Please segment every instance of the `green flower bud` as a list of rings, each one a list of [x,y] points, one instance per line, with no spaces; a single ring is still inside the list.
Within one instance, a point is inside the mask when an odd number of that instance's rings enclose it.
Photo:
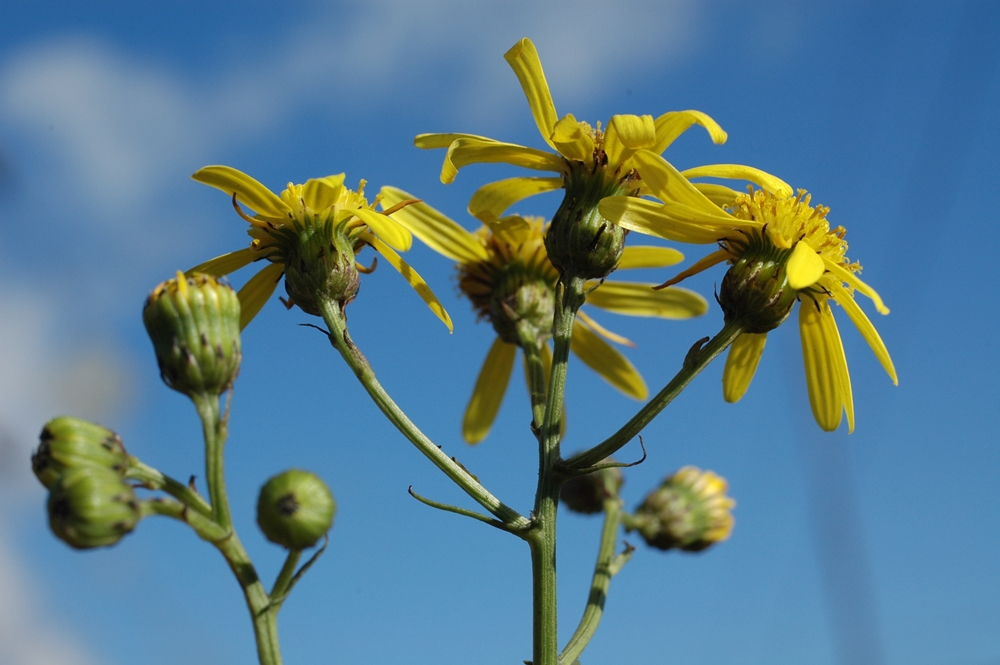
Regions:
[[[338,302],[342,307],[355,298],[360,286],[360,278],[355,261],[354,244],[342,227],[335,227],[333,220],[329,216],[325,221],[308,217],[302,224],[296,222],[295,229],[281,233],[280,243],[285,250],[285,289],[291,300],[307,313],[317,316],[321,315],[317,303],[323,300]]]
[[[112,431],[95,424],[72,417],[60,417],[49,421],[41,431],[39,447],[32,456],[32,468],[39,480],[47,489],[51,489],[68,469],[82,467],[96,467],[110,469],[123,476],[128,467],[128,457],[120,437]]]
[[[604,501],[618,495],[625,480],[620,469],[616,467],[611,467],[581,476],[577,476],[567,481],[562,487],[560,497],[561,502],[571,511],[586,514],[600,513],[603,509]]]
[[[789,286],[786,265],[792,253],[792,249],[780,249],[773,244],[767,235],[754,232],[747,236],[746,243],[730,241],[739,257],[727,272],[722,281],[718,299],[727,323],[736,320],[743,322],[745,332],[758,334],[768,332],[778,327],[788,316],[798,296],[798,291]]]
[[[125,535],[133,530],[141,517],[140,505],[131,486],[114,470],[98,467],[80,467],[67,470],[51,490],[47,506],[50,528],[56,536],[74,548],[83,549],[113,545]]]
[[[735,506],[735,501],[726,496],[727,482],[721,477],[710,471],[704,471],[692,466],[687,466],[665,479],[658,489],[649,494],[630,519],[626,520],[627,531],[637,530],[650,546],[664,550],[677,548],[688,551],[700,551],[729,537],[734,523],[730,510]]]
[[[624,247],[625,230],[601,216],[597,209],[601,199],[610,196],[627,194],[632,185],[629,177],[620,181],[605,173],[604,168],[593,171],[582,162],[568,162],[569,173],[565,178],[565,197],[555,215],[547,232],[545,243],[550,260],[560,273],[587,279],[603,279],[615,269],[621,257]]]
[[[331,528],[336,508],[336,503],[328,487],[318,476],[305,470],[291,469],[271,478],[261,489],[257,506],[257,522],[267,539],[290,550],[300,550],[313,546]]]
[[[218,395],[230,388],[238,373],[241,361],[240,322],[240,305],[237,295],[227,283],[205,274],[184,275],[178,272],[177,277],[158,285],[147,299],[143,313],[144,322],[154,347],[162,378],[168,386],[187,395]]]

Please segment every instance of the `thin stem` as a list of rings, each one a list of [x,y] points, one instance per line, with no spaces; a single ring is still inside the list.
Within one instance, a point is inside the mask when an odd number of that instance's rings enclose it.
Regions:
[[[546,402],[546,387],[545,364],[542,357],[541,348],[542,343],[535,339],[525,339],[523,334],[521,348],[524,353],[529,393],[532,407],[533,421],[533,429],[540,433],[544,418]]]
[[[213,517],[217,524],[226,529],[230,529],[232,525],[224,474],[224,448],[227,435],[227,424],[220,416],[220,407],[218,397],[214,395],[202,394],[192,397],[202,422],[205,443],[206,477]]]
[[[226,538],[228,534],[209,517],[198,512],[190,510],[185,504],[169,499],[159,497],[141,502],[141,508],[143,515],[160,515],[169,517],[185,523],[192,527],[199,537],[207,541],[214,543]]]
[[[205,441],[206,477],[213,519],[225,535],[214,543],[226,560],[241,586],[252,619],[260,665],[281,665],[282,661],[277,632],[277,614],[281,604],[273,605],[246,551],[233,528],[225,482],[223,452],[228,433],[226,418],[221,416],[218,396],[205,394],[191,396],[202,422]]]
[[[718,334],[702,347],[701,342],[694,345],[688,353],[681,369],[670,382],[627,423],[609,438],[588,450],[578,454],[562,463],[562,468],[571,473],[578,473],[602,461],[613,454],[625,445],[662,411],[692,380],[734,341],[743,331],[742,325],[737,322],[726,323]]]
[[[180,501],[185,505],[208,517],[212,517],[212,508],[193,488],[176,480],[145,464],[134,457],[130,457],[126,478],[141,482],[144,487],[154,490],[161,490]]]
[[[350,338],[346,326],[346,318],[339,304],[328,300],[319,300],[318,305],[323,318],[330,330],[329,337],[330,341],[351,368],[371,398],[391,423],[446,475],[489,512],[507,525],[514,533],[523,531],[531,527],[531,522],[495,497],[466,470],[450,458],[417,427],[396,404],[379,383],[368,361]]]
[[[601,620],[611,579],[617,571],[613,566],[616,558],[614,553],[620,519],[622,513],[620,499],[615,496],[604,501],[604,520],[599,549],[587,605],[582,618],[577,629],[560,655],[560,662],[566,665],[573,664],[583,651],[593,636]]]
[[[556,574],[556,529],[558,502],[562,479],[554,470],[560,455],[561,424],[568,359],[575,313],[583,303],[584,279],[563,276],[556,287],[553,331],[554,345],[553,358],[544,417],[539,439],[539,478],[536,493],[534,516],[535,526],[528,540],[531,550],[533,582],[533,665],[558,665],[557,585]]]
[[[280,599],[285,595],[289,588],[290,583],[302,554],[302,550],[290,550],[288,554],[281,570],[272,588],[270,595],[274,603],[280,603]]]

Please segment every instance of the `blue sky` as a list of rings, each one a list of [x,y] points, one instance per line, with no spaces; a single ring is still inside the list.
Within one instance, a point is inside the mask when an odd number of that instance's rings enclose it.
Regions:
[[[718,162],[751,163],[808,190],[848,229],[849,254],[893,311],[883,318],[864,303],[894,358],[901,384],[894,388],[846,317],[839,318],[855,390],[857,429],[825,435],[811,422],[795,325],[774,332],[748,395],[736,406],[721,400],[721,366],[712,366],[643,434],[650,457],[628,473],[623,497],[633,507],[665,474],[690,463],[725,475],[738,502],[733,538],[699,557],[640,549],[612,585],[606,617],[582,662],[987,665],[1000,664],[1000,525],[996,314],[995,187],[1000,146],[997,31],[1000,15],[994,3],[706,3],[679,1],[655,3],[402,3],[97,3],[39,2],[4,8],[0,31],[0,538],[0,663],[78,665],[101,663],[253,662],[253,641],[239,589],[215,551],[176,523],[150,518],[116,548],[78,554],[54,539],[44,526],[44,492],[28,472],[27,457],[45,420],[66,412],[97,420],[121,433],[130,452],[177,478],[201,473],[199,429],[190,404],[160,384],[139,313],[154,284],[209,257],[244,246],[244,226],[221,194],[188,179],[203,164],[232,164],[273,188],[333,173],[407,189],[474,229],[464,207],[475,188],[515,169],[470,166],[448,187],[437,181],[442,154],[412,148],[415,133],[458,130],[539,147],[543,146],[504,52],[524,35],[537,45],[558,110],[592,122],[620,113],[651,113],[692,108],[710,113],[730,134],[722,147],[693,129],[666,156],[679,167]],[[311,317],[273,301],[246,331],[227,461],[236,524],[264,578],[277,574],[282,553],[257,533],[252,512],[258,486],[274,473],[298,465],[326,478],[340,505],[329,551],[287,602],[280,621],[286,662],[512,663],[530,657],[530,578],[527,548],[511,536],[416,503],[405,490],[460,504],[465,498],[382,420],[320,333],[301,327]],[[417,247],[406,256],[440,295],[456,323],[451,336],[396,275],[384,267],[364,279],[360,297],[348,309],[350,329],[389,391],[423,429],[505,501],[525,512],[531,507],[536,459],[518,375],[489,439],[473,449],[460,442],[459,419],[493,334],[455,294],[452,267],[431,251]],[[599,320],[639,344],[627,353],[654,391],[668,381],[690,343],[722,326],[715,304],[703,318],[679,323],[603,317]],[[566,451],[583,448],[613,431],[638,408],[578,363],[571,366]],[[565,640],[582,612],[599,532],[596,520],[567,514],[560,521],[560,620]],[[550,216],[559,199],[542,195],[519,210]],[[707,298],[723,274],[718,270],[690,281]]]

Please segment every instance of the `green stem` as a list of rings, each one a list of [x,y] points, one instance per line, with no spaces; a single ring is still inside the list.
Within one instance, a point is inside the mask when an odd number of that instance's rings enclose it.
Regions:
[[[587,605],[582,618],[577,629],[560,655],[560,662],[566,665],[572,665],[584,650],[596,631],[602,616],[611,579],[617,572],[616,559],[614,552],[621,515],[621,505],[619,497],[612,497],[604,501],[604,512],[605,516],[599,549]]]
[[[202,423],[205,442],[206,480],[214,520],[223,528],[230,529],[232,525],[224,474],[224,448],[227,435],[227,424],[220,416],[220,408],[218,396],[207,394],[197,394],[192,397]]]
[[[287,592],[296,568],[301,557],[302,550],[290,550],[271,591],[270,596],[276,604],[280,604],[282,598]]]
[[[692,347],[684,361],[682,368],[668,384],[627,423],[608,439],[588,450],[576,455],[562,463],[562,469],[572,474],[581,472],[606,459],[625,445],[662,411],[687,385],[737,338],[743,331],[742,325],[737,322],[726,323],[718,334],[703,346],[699,343]]]
[[[226,535],[213,543],[225,558],[241,587],[252,619],[260,665],[281,665],[282,661],[277,632],[277,615],[280,605],[272,603],[248,555],[232,525],[224,475],[223,451],[228,434],[227,420],[221,416],[218,396],[204,394],[191,396],[202,422],[205,441],[206,479],[211,506],[213,520]]]
[[[541,344],[536,338],[533,339],[525,335],[521,335],[521,348],[524,354],[529,392],[532,407],[533,421],[533,429],[540,434],[544,418],[546,402],[546,387],[545,364],[542,357]]]
[[[201,538],[213,544],[227,537],[227,532],[217,525],[210,517],[194,511],[189,510],[188,505],[172,500],[159,497],[141,502],[141,508],[143,516],[156,514],[169,517],[188,524]]]
[[[346,318],[341,307],[336,301],[321,300],[317,303],[324,320],[329,328],[329,339],[353,371],[374,402],[393,425],[422,453],[454,482],[489,512],[503,522],[514,532],[524,531],[531,526],[531,522],[495,497],[459,464],[450,458],[417,427],[396,404],[381,386],[366,358],[354,344],[347,331]]]
[[[553,358],[544,417],[539,439],[539,473],[534,512],[534,527],[528,539],[531,550],[533,585],[533,665],[558,665],[557,587],[556,572],[556,533],[557,511],[562,478],[554,471],[560,456],[561,425],[568,358],[575,314],[583,302],[584,279],[563,276],[556,287],[553,331],[554,345]]]
[[[141,482],[144,487],[153,490],[161,490],[180,501],[186,506],[208,517],[212,517],[212,508],[193,488],[176,480],[145,464],[134,457],[130,457],[126,478]]]

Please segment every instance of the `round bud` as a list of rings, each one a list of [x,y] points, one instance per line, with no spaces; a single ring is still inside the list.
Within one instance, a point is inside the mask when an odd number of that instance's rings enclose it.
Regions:
[[[565,178],[565,196],[551,223],[546,235],[545,244],[551,263],[563,274],[588,279],[603,279],[616,268],[624,249],[625,230],[601,216],[598,210],[598,204],[604,197],[627,194],[632,180],[618,181],[600,169],[593,171],[580,162],[568,162],[569,173]]]
[[[700,551],[729,537],[734,523],[730,510],[735,506],[735,501],[726,496],[727,481],[714,473],[689,466],[666,478],[658,489],[649,494],[629,521],[628,530],[638,530],[647,543],[653,547],[664,550],[676,548],[688,551]]]
[[[356,265],[352,240],[329,219],[323,222],[316,219],[307,219],[306,223],[285,234],[281,244],[286,248],[285,277],[285,287],[289,298],[305,312],[317,316],[321,315],[317,302],[324,301],[338,302],[342,307],[355,298],[360,286],[360,278]]]
[[[241,360],[240,323],[240,303],[236,294],[228,284],[211,276],[197,273],[187,277],[178,272],[177,277],[158,285],[147,299],[143,313],[145,326],[154,346],[162,378],[168,386],[187,395],[218,395],[230,388],[238,373]]]
[[[71,417],[60,417],[49,421],[43,428],[38,448],[32,456],[32,468],[39,480],[47,489],[51,489],[68,469],[82,467],[97,467],[113,470],[123,477],[128,465],[128,457],[120,437],[112,431],[93,423]]]
[[[616,467],[610,467],[588,474],[572,478],[562,485],[560,497],[561,502],[571,511],[586,514],[592,514],[602,512],[605,500],[617,496],[624,482],[624,478],[620,469]]]
[[[786,266],[793,250],[776,248],[764,233],[749,235],[745,247],[739,247],[740,257],[728,270],[722,281],[718,299],[727,323],[736,320],[743,322],[745,332],[757,334],[768,332],[778,327],[788,316],[798,296],[798,291],[789,286]]]
[[[300,550],[313,546],[331,528],[336,508],[336,503],[328,487],[318,476],[305,470],[291,469],[271,478],[261,489],[257,506],[257,522],[267,539],[290,550]]]
[[[133,530],[141,517],[139,503],[131,486],[114,470],[92,466],[68,469],[54,485],[50,493],[47,506],[50,528],[56,536],[74,548],[83,549],[113,545],[125,535]]]

